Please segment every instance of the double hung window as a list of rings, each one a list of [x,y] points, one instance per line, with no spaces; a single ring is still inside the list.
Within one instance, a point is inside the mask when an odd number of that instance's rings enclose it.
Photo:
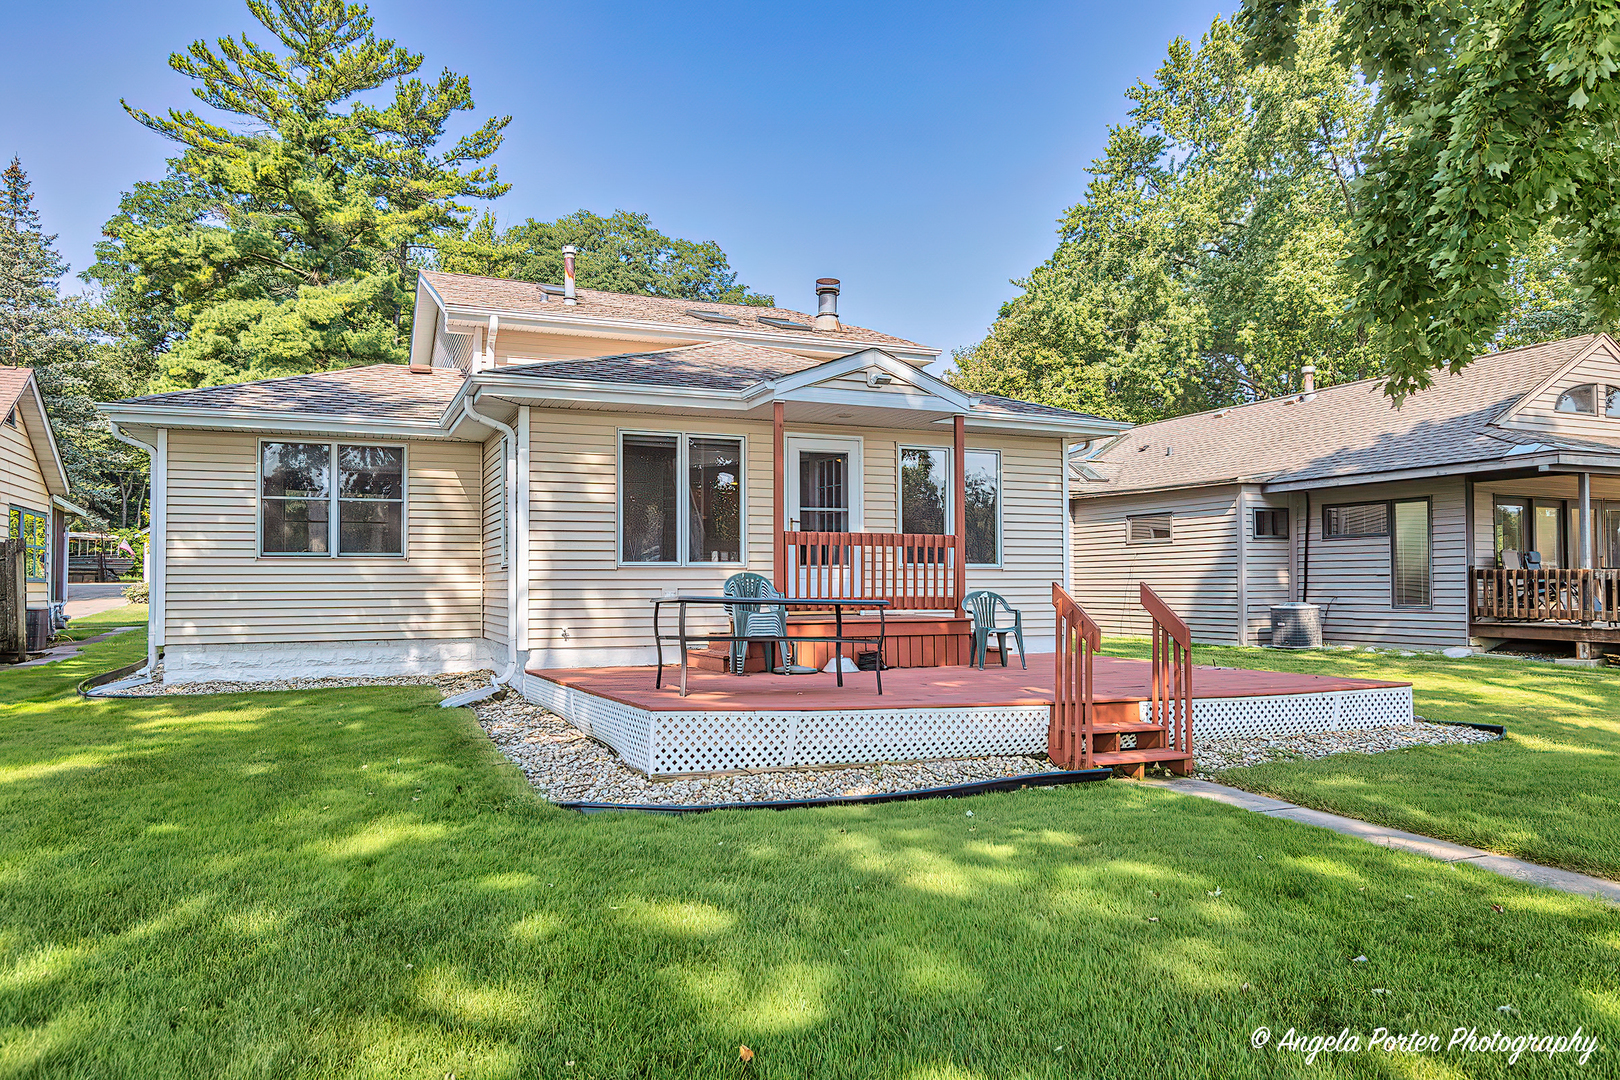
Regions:
[[[30,582],[45,582],[48,578],[50,538],[49,516],[42,512],[14,506],[9,509],[8,529],[10,538],[25,540],[24,563],[26,579]]]
[[[315,442],[266,442],[260,443],[260,548],[262,555],[404,555],[406,478],[405,449],[399,446]]]

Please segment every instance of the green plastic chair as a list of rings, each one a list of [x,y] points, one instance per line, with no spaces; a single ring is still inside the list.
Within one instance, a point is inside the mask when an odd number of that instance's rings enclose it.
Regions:
[[[1020,654],[1021,665],[1027,670],[1027,660],[1022,632],[1022,612],[1012,607],[1000,594],[986,590],[975,590],[964,597],[963,604],[972,617],[972,642],[970,665],[975,663],[982,670],[985,665],[989,637],[993,634],[999,639],[999,653],[1002,666],[1008,666],[1007,639],[1010,634],[1016,638]],[[998,625],[998,608],[1013,616],[1012,625]]]
[[[734,637],[762,639],[766,650],[767,670],[775,671],[780,667],[791,669],[793,662],[792,645],[787,636],[786,607],[771,605],[727,605],[725,609],[732,622]],[[781,599],[781,595],[764,576],[746,571],[732,576],[724,584],[723,595],[747,599]],[[743,675],[748,643],[740,640],[731,642],[730,664],[733,674]],[[781,666],[775,663],[779,647],[783,654]]]

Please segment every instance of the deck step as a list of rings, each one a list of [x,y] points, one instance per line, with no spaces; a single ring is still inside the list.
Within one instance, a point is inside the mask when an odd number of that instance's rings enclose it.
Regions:
[[[1175,748],[1153,748],[1147,749],[1096,753],[1092,755],[1093,762],[1098,766],[1130,765],[1156,761],[1181,760],[1189,759],[1190,755],[1186,752]]]
[[[1120,723],[1097,723],[1092,726],[1092,731],[1097,734],[1123,734],[1162,731],[1167,730],[1161,725],[1149,722],[1124,722]]]

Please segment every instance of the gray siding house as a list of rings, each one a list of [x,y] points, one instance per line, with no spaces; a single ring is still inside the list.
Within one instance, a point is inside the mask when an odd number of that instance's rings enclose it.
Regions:
[[[1514,639],[1567,641],[1583,656],[1604,643],[1620,643],[1620,344],[1602,334],[1487,354],[1395,408],[1373,379],[1303,393],[1139,426],[1071,457],[1071,520],[1076,598],[1108,633],[1141,634],[1149,629],[1134,599],[1139,581],[1150,584],[1208,642],[1262,644],[1268,640],[1270,605],[1302,599],[1324,607],[1324,635],[1332,643],[1416,648],[1489,647]]]

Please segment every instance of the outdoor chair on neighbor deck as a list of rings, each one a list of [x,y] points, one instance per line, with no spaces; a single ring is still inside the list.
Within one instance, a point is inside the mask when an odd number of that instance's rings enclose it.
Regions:
[[[785,606],[738,605],[725,608],[733,623],[733,637],[759,639],[765,648],[766,671],[793,670],[793,647],[787,633],[787,611]],[[723,595],[743,599],[783,599],[781,593],[762,575],[746,572],[733,575],[724,584]],[[744,674],[749,641],[740,640],[731,642],[730,659],[732,674]]]
[[[1007,638],[1011,634],[1017,639],[1021,664],[1027,670],[1027,660],[1023,636],[1021,611],[1014,608],[999,594],[986,590],[976,590],[963,597],[963,605],[970,613],[972,623],[970,665],[976,663],[980,669],[984,669],[989,637],[994,634],[999,640],[1000,665],[1008,666]],[[998,609],[1011,615],[1013,621],[1009,626],[998,623]]]

